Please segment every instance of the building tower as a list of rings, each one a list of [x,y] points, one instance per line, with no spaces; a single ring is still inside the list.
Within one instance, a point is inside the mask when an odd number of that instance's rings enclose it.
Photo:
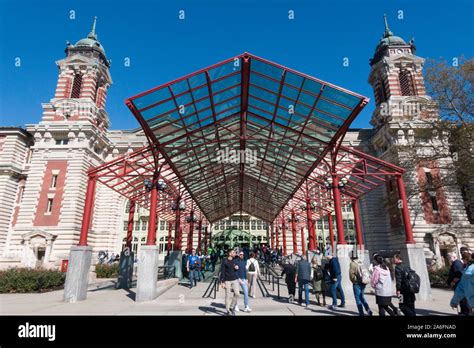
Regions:
[[[62,258],[67,258],[70,247],[78,242],[87,180],[86,171],[92,166],[97,166],[105,161],[112,146],[106,133],[110,123],[105,107],[107,91],[112,82],[109,72],[110,64],[105,54],[104,48],[98,40],[96,32],[96,18],[94,21],[91,32],[74,45],[68,43],[65,52],[67,57],[56,62],[59,68],[59,74],[55,96],[47,103],[42,104],[43,114],[41,121],[34,125],[27,125],[27,131],[33,135],[34,141],[23,196],[7,241],[9,256],[17,259],[25,266],[58,266]],[[95,241],[92,235],[91,245]]]
[[[433,127],[433,123],[439,120],[439,115],[436,105],[426,93],[422,71],[425,60],[415,55],[416,49],[413,39],[408,42],[392,33],[384,15],[385,31],[377,46],[373,57],[370,61],[371,69],[369,81],[374,91],[376,107],[370,123],[374,126],[374,135],[371,141],[377,157],[399,164],[406,169],[405,179],[409,196],[409,202],[415,238],[418,243],[424,243],[426,258],[436,260],[438,265],[443,264],[447,252],[457,250],[460,246],[472,243],[472,229],[469,224],[464,207],[460,189],[455,185],[442,185],[443,179],[453,175],[454,169],[449,149],[449,140],[446,133],[438,134]],[[390,233],[380,247],[397,248],[402,242],[400,210],[397,206],[398,202],[388,202],[390,216],[386,226]],[[397,190],[393,181],[387,185],[386,192]]]

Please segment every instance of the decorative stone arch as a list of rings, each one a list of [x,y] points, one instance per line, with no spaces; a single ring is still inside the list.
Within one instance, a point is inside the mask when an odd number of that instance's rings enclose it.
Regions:
[[[439,266],[445,266],[449,265],[447,255],[450,252],[455,252],[459,258],[459,250],[458,246],[459,244],[459,240],[455,233],[448,231],[441,231],[437,233],[433,233],[433,236],[435,251],[439,260]]]
[[[53,243],[57,236],[40,229],[26,233],[22,235],[22,243],[24,246],[23,263],[29,267],[41,267],[48,266],[49,260],[51,254]]]

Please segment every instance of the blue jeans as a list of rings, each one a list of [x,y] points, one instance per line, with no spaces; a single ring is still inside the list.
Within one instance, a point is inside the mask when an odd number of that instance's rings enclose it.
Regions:
[[[364,294],[365,289],[366,285],[364,284],[353,284],[353,290],[356,303],[359,313],[359,315],[364,315],[364,307],[367,312],[371,311],[370,310],[369,306],[365,299]]]
[[[299,303],[302,303],[302,294],[304,288],[305,294],[305,301],[306,305],[309,305],[309,281],[307,280],[298,280],[298,299]]]
[[[243,291],[244,295],[244,305],[245,307],[249,305],[248,288],[248,284],[246,279],[239,279],[239,283]]]
[[[332,304],[333,306],[337,306],[337,290],[339,290],[341,299],[341,305],[345,305],[345,298],[341,283],[342,277],[343,276],[339,275],[338,274],[336,282],[332,281],[330,287],[331,294],[333,299]]]
[[[191,288],[195,285],[197,285],[197,282],[198,274],[196,270],[190,269],[189,274],[188,274],[190,282],[190,286]]]

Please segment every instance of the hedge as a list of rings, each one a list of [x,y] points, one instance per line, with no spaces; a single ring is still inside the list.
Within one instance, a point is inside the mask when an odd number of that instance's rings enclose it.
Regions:
[[[118,277],[119,269],[119,263],[115,263],[110,265],[108,264],[97,264],[95,268],[95,273],[96,271],[97,278],[114,278]]]
[[[24,293],[41,292],[62,289],[64,285],[66,274],[57,270],[53,270],[29,268],[11,268],[0,272],[0,293]]]
[[[448,288],[447,281],[449,271],[450,267],[448,266],[449,267],[444,267],[440,269],[436,270],[429,270],[429,273],[428,271],[431,286],[437,288]]]

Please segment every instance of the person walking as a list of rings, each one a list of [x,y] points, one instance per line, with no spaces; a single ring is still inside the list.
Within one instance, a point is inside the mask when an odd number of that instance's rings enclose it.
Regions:
[[[220,275],[220,280],[221,286],[225,291],[225,300],[226,314],[230,315],[231,314],[235,315],[235,307],[239,298],[240,290],[239,278],[236,272],[239,268],[234,259],[235,255],[235,251],[229,248],[227,258],[224,259],[221,266]],[[231,294],[233,291],[233,297]]]
[[[330,288],[332,297],[332,304],[328,308],[335,311],[337,307],[344,308],[345,306],[345,298],[341,283],[342,279],[341,270],[340,265],[338,259],[331,254],[327,256],[329,263],[329,270],[331,278]],[[341,300],[341,304],[337,306],[337,291],[339,291]]]
[[[312,271],[310,263],[307,260],[306,255],[303,255],[300,260],[297,264],[296,268],[295,283],[298,282],[298,301],[301,306],[302,304],[302,293],[304,288],[305,294],[305,307],[308,308],[310,303],[309,300],[309,284],[311,280],[311,271]]]
[[[325,293],[325,288],[324,273],[320,263],[320,259],[315,256],[312,260],[312,269],[313,275],[312,279],[313,291],[315,295],[317,301],[317,305],[321,307],[320,297],[322,293],[323,305],[324,306],[326,306]]]
[[[393,257],[393,264],[395,264],[396,293],[400,300],[400,309],[404,314],[406,316],[416,316],[415,304],[416,298],[415,293],[410,288],[409,284],[409,279],[411,272],[414,272],[409,266],[404,264],[400,254],[395,254]]]
[[[289,297],[288,299],[289,303],[293,303],[295,296],[296,283],[295,281],[296,271],[296,267],[287,260],[285,260],[283,265],[283,269],[281,274],[282,278],[285,274],[285,283],[286,281]]]
[[[242,289],[244,296],[244,312],[251,312],[251,308],[249,306],[249,295],[248,297],[249,291],[247,277],[246,263],[245,258],[245,254],[243,250],[239,252],[239,256],[236,258],[235,263],[238,267],[236,272],[238,276],[239,280],[239,284]],[[240,310],[237,303],[234,309],[237,313]]]
[[[451,265],[450,269],[448,274],[447,283],[450,288],[455,291],[464,271],[465,264],[460,260],[457,257],[455,253],[448,253],[448,259]],[[465,315],[469,313],[469,308],[465,298],[461,299],[459,303],[460,309],[460,314]]]
[[[255,253],[251,252],[249,256],[250,256],[246,263],[246,267],[248,280],[249,289],[249,293],[252,298],[256,298],[257,279],[260,274],[260,270],[258,261],[256,260]]]
[[[397,315],[393,309],[393,305],[391,301],[392,295],[392,281],[390,271],[383,258],[381,255],[375,254],[374,257],[375,264],[372,275],[371,280],[371,285],[375,290],[376,299],[376,303],[379,309],[379,316],[385,316],[385,311],[391,316]]]
[[[364,308],[369,316],[372,316],[373,314],[365,298],[364,294],[366,286],[370,281],[370,275],[368,270],[364,267],[360,261],[358,261],[358,255],[353,253],[351,258],[351,262],[349,266],[349,277],[353,285],[353,290],[356,303],[360,317],[365,315]]]
[[[190,255],[188,256],[186,265],[186,269],[188,273],[190,284],[190,289],[192,289],[192,287],[197,285],[198,273],[199,275],[198,271],[200,263],[200,259],[198,255],[196,255],[196,250],[193,248]]]
[[[467,307],[468,311],[458,313],[461,315],[473,315],[474,301],[474,254],[469,254],[469,252],[465,252],[463,255],[463,259],[467,260],[467,266],[464,271],[462,275],[460,280],[457,285],[452,298],[450,302],[451,307],[455,308],[464,300]]]

